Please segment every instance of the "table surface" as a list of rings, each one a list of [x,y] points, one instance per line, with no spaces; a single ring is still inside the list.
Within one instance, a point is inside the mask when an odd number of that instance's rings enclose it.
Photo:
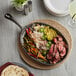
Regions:
[[[11,4],[11,0],[0,0],[0,65],[1,65],[7,62],[16,62],[21,63],[23,64],[35,74],[35,76],[48,76],[46,75],[51,76],[76,76],[76,46],[75,48],[76,44],[76,37],[75,32],[76,34],[76,29],[72,29],[68,24],[69,19],[71,19],[69,15],[64,17],[56,17],[48,13],[45,8],[42,0],[33,0],[33,11],[26,16],[18,12],[13,9],[12,10]],[[67,61],[59,67],[55,69],[49,70],[41,70],[33,68],[29,66],[25,63],[24,62],[20,57],[18,50],[17,43],[17,36],[20,30],[14,23],[9,21],[4,18],[4,14],[7,12],[9,12],[15,16],[18,21],[22,26],[23,27],[29,23],[30,22],[37,19],[52,19],[58,21],[60,23],[69,30],[70,33],[72,37],[73,42],[73,46],[71,54]]]

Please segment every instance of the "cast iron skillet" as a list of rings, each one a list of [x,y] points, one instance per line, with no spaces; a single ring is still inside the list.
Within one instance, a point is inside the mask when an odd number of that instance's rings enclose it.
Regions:
[[[55,65],[55,64],[45,63],[46,62],[41,62],[35,58],[27,54],[27,51],[25,50],[28,50],[23,47],[24,42],[23,38],[26,33],[25,29],[26,31],[26,28],[31,27],[32,27],[33,24],[40,24],[47,25],[56,30],[58,33],[59,34],[62,36],[67,45],[68,45],[67,41],[66,40],[62,34],[56,29],[47,24],[43,23],[35,22],[28,25],[23,28],[22,27],[15,19],[11,14],[7,13],[4,15],[6,19],[13,21],[21,30],[19,37],[20,35],[19,40],[20,38],[19,42],[20,40],[20,44],[26,54],[31,58],[37,62],[42,64],[45,65]],[[67,48],[67,52],[64,58],[58,62],[56,63],[57,64],[63,61],[66,56],[67,56],[68,50]]]

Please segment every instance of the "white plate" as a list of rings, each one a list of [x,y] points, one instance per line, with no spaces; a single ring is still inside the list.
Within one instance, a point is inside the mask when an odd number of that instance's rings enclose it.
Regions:
[[[43,0],[45,6],[48,11],[49,12],[54,15],[57,16],[64,16],[69,14],[69,9],[68,11],[69,3],[73,0]]]

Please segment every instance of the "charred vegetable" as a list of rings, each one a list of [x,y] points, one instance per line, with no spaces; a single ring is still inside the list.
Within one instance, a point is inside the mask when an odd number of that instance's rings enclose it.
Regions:
[[[30,28],[27,28],[26,31],[26,33],[23,39],[24,41],[24,46],[23,46],[26,50],[27,48],[27,54],[35,58],[41,62],[44,62],[52,64],[56,64],[57,63],[65,57],[67,50],[68,47],[67,44],[62,36],[63,35],[61,35],[54,29],[47,25],[37,24],[33,24],[35,25]],[[31,30],[32,29],[34,30]]]

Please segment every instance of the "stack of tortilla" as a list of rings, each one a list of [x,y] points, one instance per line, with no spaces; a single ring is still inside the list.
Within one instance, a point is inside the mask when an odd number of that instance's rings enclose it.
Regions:
[[[24,69],[18,66],[14,65],[10,65],[8,66],[2,71],[1,76],[29,76],[28,70],[27,72],[25,69]]]

